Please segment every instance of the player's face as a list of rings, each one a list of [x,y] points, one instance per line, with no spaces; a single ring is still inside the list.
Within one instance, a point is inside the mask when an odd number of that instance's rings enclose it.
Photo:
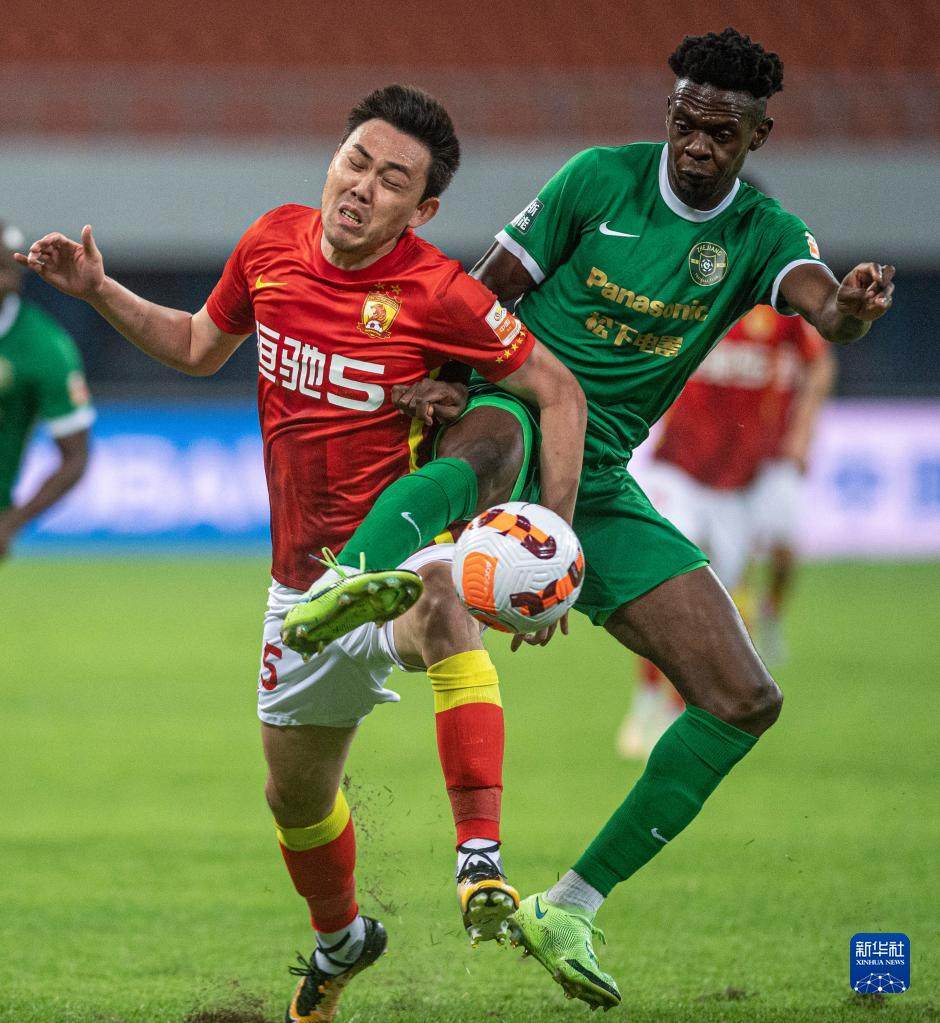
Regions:
[[[422,143],[381,120],[373,119],[358,127],[336,152],[329,168],[322,196],[322,220],[324,235],[340,265],[361,265],[378,258],[390,250],[407,227],[418,227],[430,220],[440,205],[437,197],[421,201],[431,162],[431,153]]]
[[[730,190],[749,152],[762,146],[772,127],[772,120],[762,116],[762,106],[746,93],[718,89],[709,85],[702,85],[680,78],[667,101],[667,139],[669,150],[669,180],[677,195],[691,207],[708,209],[718,204]]]

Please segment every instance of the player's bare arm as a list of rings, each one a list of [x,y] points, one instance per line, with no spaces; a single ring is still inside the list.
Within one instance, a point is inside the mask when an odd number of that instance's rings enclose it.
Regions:
[[[819,414],[833,388],[836,375],[836,361],[831,349],[825,349],[807,366],[793,405],[789,425],[780,445],[781,456],[794,462],[801,472],[805,473],[811,444]]]
[[[872,323],[887,312],[893,302],[895,266],[871,262],[858,264],[840,283],[825,265],[808,263],[797,266],[783,279],[780,290],[786,302],[809,322],[830,342],[846,343],[861,339],[869,330]]]
[[[102,256],[95,242],[91,226],[83,227],[81,242],[76,242],[57,232],[48,234],[33,243],[27,254],[15,253],[14,258],[60,291],[87,302],[123,336],[146,354],[158,361],[190,375],[203,376],[216,372],[248,335],[232,335],[222,332],[213,322],[204,308],[195,314],[155,304],[135,294],[105,274]]]
[[[583,445],[586,426],[586,401],[583,391],[572,373],[541,344],[536,343],[531,355],[521,367],[500,382],[502,388],[539,408],[542,437],[540,456],[540,474],[542,493],[542,503],[570,523],[573,517],[583,458]]]
[[[498,297],[502,304],[511,305],[534,286],[535,282],[529,272],[518,258],[497,242],[494,243],[470,272],[472,276],[479,280]]]
[[[42,483],[32,497],[21,505],[13,506],[0,513],[0,559],[7,554],[11,541],[22,528],[56,503],[79,482],[88,464],[89,444],[89,430],[81,430],[54,440],[60,455],[59,465]]]

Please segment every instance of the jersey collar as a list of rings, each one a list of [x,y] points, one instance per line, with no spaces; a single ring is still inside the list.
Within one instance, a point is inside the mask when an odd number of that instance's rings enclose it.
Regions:
[[[684,203],[676,194],[670,184],[668,176],[668,145],[664,144],[661,156],[659,170],[659,187],[662,198],[668,207],[677,215],[689,221],[699,223],[708,221],[720,215],[732,204],[738,193],[741,183],[737,177],[733,187],[726,197],[713,209],[704,211],[693,208]]]
[[[0,306],[0,339],[6,336],[12,328],[18,316],[21,306],[21,300],[19,295],[14,292],[10,292],[5,298]]]

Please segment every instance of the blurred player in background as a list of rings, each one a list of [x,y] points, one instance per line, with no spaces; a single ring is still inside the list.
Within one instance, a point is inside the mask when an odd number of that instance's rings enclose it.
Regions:
[[[23,271],[12,255],[25,244],[22,232],[14,226],[0,224],[0,560],[8,555],[14,538],[25,525],[58,502],[82,478],[88,463],[89,431],[95,417],[78,350],[70,335],[49,315],[22,297]],[[57,468],[42,482],[34,494],[17,506],[13,502],[13,492],[25,450],[35,424],[43,420],[57,447],[60,458]]]
[[[762,304],[745,315],[700,365],[664,418],[650,465],[638,477],[655,507],[709,555],[712,568],[737,601],[748,620],[757,609],[758,640],[765,660],[772,664],[780,658],[779,616],[792,579],[796,528],[803,480],[817,417],[834,383],[836,362],[824,338],[799,316],[784,316]],[[618,749],[625,758],[645,758],[685,705],[663,674],[647,658],[638,659],[640,677],[631,708],[618,733]],[[754,562],[766,557],[769,561],[766,595]]]
[[[355,895],[355,842],[350,812],[340,788],[345,762],[359,723],[378,704],[399,699],[384,687],[393,667],[427,671],[434,691],[438,745],[457,831],[457,895],[470,938],[500,938],[519,897],[502,874],[499,841],[503,724],[497,674],[450,582],[448,546],[417,553],[398,570],[364,573],[358,557],[344,570],[328,549],[343,547],[381,491],[411,469],[427,424],[404,422],[389,399],[392,386],[406,387],[455,358],[541,408],[545,500],[570,517],[582,462],[584,397],[573,377],[475,280],[412,231],[431,220],[459,163],[459,146],[449,115],[434,99],[416,90],[393,85],[369,95],[352,110],[327,175],[320,210],[285,204],[259,218],[242,237],[205,306],[195,315],[149,303],[107,277],[89,225],[78,244],[57,233],[45,236],[17,258],[63,292],[85,299],[131,342],[156,360],[194,375],[213,374],[253,331],[258,335],[258,397],[271,511],[273,566],[264,630],[258,708],[269,774],[266,791],[286,864],[298,893],[307,899],[318,947],[293,970],[300,978],[286,1018],[291,1023],[332,1020],[345,984],[384,952],[387,937],[380,922],[360,914]],[[427,515],[440,513],[449,521],[469,516],[489,493],[477,493],[477,468],[457,458],[437,458],[406,478],[416,505],[392,526],[428,545]],[[327,564],[332,611],[326,624],[341,621],[343,634],[324,651],[298,627],[292,634],[301,654],[281,644],[285,623]],[[516,483],[512,468],[492,478],[508,497]],[[495,428],[511,415],[491,408]]]

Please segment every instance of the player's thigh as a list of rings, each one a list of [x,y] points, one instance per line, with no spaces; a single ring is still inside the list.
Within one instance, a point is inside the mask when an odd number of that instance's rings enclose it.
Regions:
[[[585,579],[576,607],[597,625],[603,625],[614,611],[672,577],[709,563],[703,551],[654,508],[647,496],[623,465],[609,465],[601,468],[588,466],[582,478],[573,524],[582,546],[586,563]]]
[[[651,590],[617,609],[606,621],[605,628],[624,645],[652,661],[667,676],[687,702],[757,735],[771,725],[780,711],[780,693],[755,650],[740,615],[724,586],[710,568],[702,567],[666,579]]]
[[[398,702],[398,695],[384,686],[396,664],[382,640],[380,630],[371,624],[360,627],[328,645],[323,652],[306,660],[282,643],[280,633],[286,615],[303,593],[272,582],[265,614],[257,698],[258,717],[266,724],[276,727],[314,726],[341,729],[355,728],[379,703]]]
[[[429,666],[456,654],[482,648],[480,626],[469,614],[457,595],[451,574],[453,544],[433,546],[408,559],[403,566],[418,572],[424,581],[424,591],[418,602],[407,612],[390,623],[395,657],[405,667]]]
[[[459,458],[471,465],[477,477],[479,490],[477,512],[482,511],[496,503],[509,500],[538,499],[532,488],[537,485],[537,472],[539,433],[533,414],[523,402],[504,392],[485,391],[481,393],[472,393],[467,407],[460,419],[441,433],[435,445],[434,456]]]

